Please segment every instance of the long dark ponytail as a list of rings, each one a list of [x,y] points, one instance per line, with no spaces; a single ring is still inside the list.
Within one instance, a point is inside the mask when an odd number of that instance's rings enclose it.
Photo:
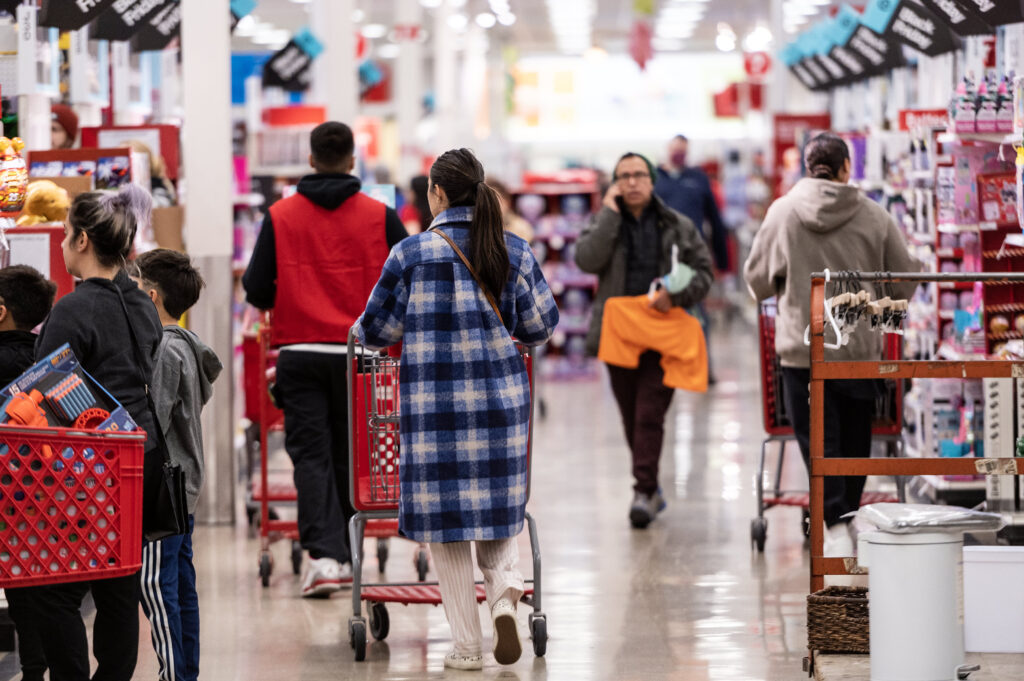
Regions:
[[[474,207],[473,218],[470,231],[470,260],[488,291],[499,300],[509,277],[510,262],[504,237],[504,224],[498,195],[493,188],[485,183],[485,173],[481,164],[470,150],[463,148],[445,152],[433,164],[430,174],[431,184],[438,185],[444,189],[451,207]]]
[[[100,264],[107,267],[121,266],[125,264],[133,246],[137,230],[148,228],[151,220],[152,200],[149,193],[133,184],[129,184],[116,191],[100,191],[83,193],[76,197],[70,206],[68,220],[73,231],[71,236],[76,239],[81,232],[88,236]]]

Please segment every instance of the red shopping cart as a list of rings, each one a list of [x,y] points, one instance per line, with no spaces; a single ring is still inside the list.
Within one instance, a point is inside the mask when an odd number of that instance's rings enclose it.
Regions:
[[[24,587],[126,576],[141,570],[143,463],[146,433],[118,433],[1,425],[0,430],[0,587]]]
[[[349,375],[350,417],[350,479],[353,504],[357,512],[350,522],[351,545],[359,547],[368,521],[387,519],[396,522],[399,500],[400,439],[399,434],[399,359],[387,355],[365,351],[351,333],[348,350],[350,361]],[[361,577],[361,555],[353,553],[353,615],[349,621],[349,638],[357,661],[365,660],[367,640],[367,618],[362,615],[362,602],[367,604],[370,634],[378,641],[386,640],[390,627],[386,603],[440,605],[442,600],[437,582],[372,584],[363,584]],[[523,599],[534,607],[529,616],[529,626],[535,654],[540,657],[546,653],[547,636],[546,617],[541,606],[541,556],[536,522],[528,512],[526,518],[532,550],[533,577]],[[520,347],[530,377],[532,402],[533,373],[531,356],[525,347]],[[486,600],[483,583],[476,583],[477,602]],[[528,449],[532,453],[532,417]]]
[[[783,473],[788,443],[795,443],[795,436],[786,409],[779,359],[775,352],[775,324],[777,305],[775,298],[761,303],[758,324],[763,424],[767,436],[762,442],[756,480],[757,516],[751,520],[751,540],[758,552],[763,552],[767,536],[768,525],[765,512],[774,507],[785,506],[802,508],[805,533],[809,519],[809,490],[787,490],[783,488]],[[902,385],[897,381],[890,381],[887,393],[876,403],[876,415],[873,431],[874,439],[886,443],[888,457],[902,456]],[[880,492],[865,492],[861,504],[868,504],[901,501],[905,498],[904,480],[897,477],[897,495]],[[902,351],[900,335],[890,334],[886,340],[886,356],[891,359],[900,359]],[[776,464],[771,476],[771,488],[765,490],[768,473],[768,449],[771,444],[778,444]]]
[[[262,585],[268,588],[273,570],[273,555],[270,548],[275,539],[284,538],[291,541],[291,564],[294,575],[300,574],[303,557],[303,551],[299,539],[297,521],[279,519],[275,507],[281,505],[294,505],[297,500],[297,491],[288,471],[276,471],[269,468],[270,434],[284,430],[284,415],[272,400],[269,387],[275,381],[278,352],[270,347],[271,329],[269,315],[265,315],[259,327],[243,339],[243,360],[246,416],[253,423],[259,451],[259,470],[258,477],[253,473],[254,463],[249,459],[250,483],[247,505],[251,523],[254,519],[259,527],[260,549],[258,566]],[[397,520],[373,521],[367,526],[365,536],[377,539],[378,571],[384,572],[389,553],[388,537],[397,536]],[[417,556],[417,570],[420,581],[426,580],[429,563],[425,552]]]

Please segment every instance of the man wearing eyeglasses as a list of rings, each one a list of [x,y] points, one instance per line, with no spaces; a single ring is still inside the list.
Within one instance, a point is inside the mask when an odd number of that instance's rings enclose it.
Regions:
[[[677,293],[671,294],[665,289],[659,290],[650,305],[665,314],[673,307],[692,307],[706,296],[713,278],[711,256],[696,227],[690,219],[666,206],[654,193],[655,167],[640,154],[630,152],[620,158],[601,209],[581,235],[576,247],[575,262],[584,271],[597,274],[599,279],[587,341],[587,354],[596,355],[599,349],[604,303],[614,296],[638,296],[648,293],[653,281],[673,271],[673,247],[677,247],[679,261],[693,273],[690,281]],[[643,354],[636,370],[608,365],[612,389],[619,407],[633,463],[634,495],[629,514],[632,525],[639,529],[645,528],[666,505],[658,483],[659,462],[664,436],[664,423],[674,390],[665,386],[660,353],[649,351]]]

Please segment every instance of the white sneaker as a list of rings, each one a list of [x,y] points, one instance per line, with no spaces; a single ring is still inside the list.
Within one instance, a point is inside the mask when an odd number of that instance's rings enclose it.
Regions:
[[[353,582],[353,575],[351,563],[343,563],[337,564],[337,568],[336,572],[339,582],[341,588],[351,587]]]
[[[342,582],[341,569],[337,561],[331,558],[323,558],[310,561],[307,571],[302,583],[301,594],[302,598],[328,598],[333,593],[339,590]],[[349,580],[351,580],[351,572],[349,568]]]
[[[444,663],[444,667],[458,670],[471,671],[483,670],[483,659],[482,655],[464,655],[452,651],[445,656]]]
[[[502,598],[497,601],[491,609],[494,631],[494,644],[493,653],[498,664],[509,665],[518,661],[522,654],[522,645],[519,634],[516,613],[516,606],[508,598]]]

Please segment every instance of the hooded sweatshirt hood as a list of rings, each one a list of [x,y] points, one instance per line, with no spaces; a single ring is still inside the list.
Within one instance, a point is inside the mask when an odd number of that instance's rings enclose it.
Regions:
[[[341,206],[345,201],[353,196],[361,190],[361,181],[356,177],[348,174],[328,173],[318,173],[303,177],[297,186],[298,193],[325,209],[334,210]]]
[[[828,233],[845,225],[856,216],[861,209],[862,195],[857,187],[827,180],[804,178],[795,185],[788,196],[792,201],[793,209],[804,228],[819,233]]]
[[[187,343],[194,354],[198,368],[198,382],[203,406],[210,401],[213,393],[213,385],[223,369],[223,365],[213,350],[206,345],[192,332],[177,326],[164,326],[165,341],[169,341],[173,338],[179,338]]]

